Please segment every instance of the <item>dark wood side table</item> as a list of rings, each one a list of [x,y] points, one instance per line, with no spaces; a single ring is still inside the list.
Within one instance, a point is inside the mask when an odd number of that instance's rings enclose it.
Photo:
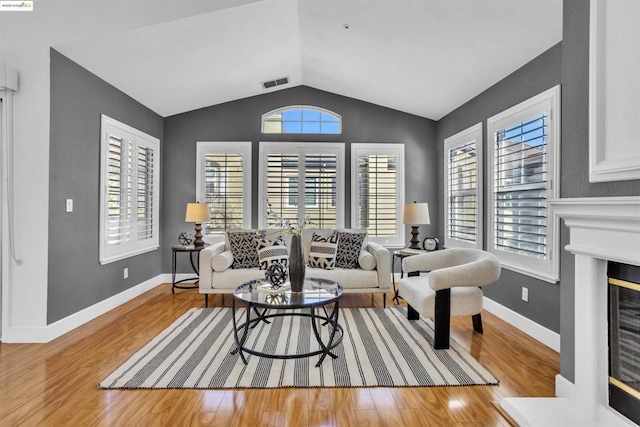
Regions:
[[[175,289],[197,289],[199,286],[199,252],[210,245],[206,244],[204,247],[196,248],[192,245],[180,245],[172,246],[172,293],[175,293]],[[197,276],[176,281],[176,274],[177,254],[179,253],[188,253],[190,262],[194,272]],[[181,283],[188,282],[191,281],[196,281],[187,285],[178,285]],[[196,260],[194,263],[194,253]]]
[[[394,295],[393,300],[397,305],[399,302],[399,291],[397,287],[394,275],[394,269],[396,260],[400,259],[400,264],[401,278],[403,278],[404,272],[402,268],[402,260],[403,258],[423,253],[429,252],[425,250],[419,250],[415,252],[412,250],[408,253],[407,247],[393,252],[392,255],[391,268],[392,280],[394,291]],[[419,275],[419,271],[414,273],[408,273],[408,276]]]

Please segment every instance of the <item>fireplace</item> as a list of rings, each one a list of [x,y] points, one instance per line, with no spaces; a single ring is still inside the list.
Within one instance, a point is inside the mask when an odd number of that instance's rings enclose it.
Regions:
[[[570,243],[563,249],[575,255],[574,286],[575,325],[574,376],[573,383],[561,375],[556,376],[556,398],[505,398],[500,401],[500,405],[519,425],[526,426],[626,426],[640,425],[637,421],[632,421],[615,407],[610,406],[609,383],[610,371],[609,360],[609,338],[608,269],[610,261],[640,267],[640,196],[595,198],[559,199],[550,202],[552,213],[563,219],[570,232]]]
[[[616,262],[608,262],[608,281],[609,357],[609,406],[619,412],[640,426],[640,267]]]

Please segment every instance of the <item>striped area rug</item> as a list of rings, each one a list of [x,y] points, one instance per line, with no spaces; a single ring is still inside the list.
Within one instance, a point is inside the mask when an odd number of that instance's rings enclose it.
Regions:
[[[433,350],[433,324],[429,321],[408,321],[403,308],[341,308],[339,321],[344,329],[344,340],[334,350],[338,359],[327,357],[321,367],[314,367],[319,357],[282,360],[247,355],[249,365],[244,365],[239,356],[230,354],[235,345],[232,331],[231,308],[192,308],[135,354],[100,383],[98,387],[107,389],[166,388],[222,389],[229,388],[328,387],[376,387],[482,385],[497,384],[498,380],[452,339],[450,350]],[[286,316],[272,319],[270,326],[262,322],[251,331],[247,345],[251,348],[265,348],[279,353],[288,349],[295,351],[317,347],[308,318]],[[243,308],[236,313],[240,319],[244,313]]]

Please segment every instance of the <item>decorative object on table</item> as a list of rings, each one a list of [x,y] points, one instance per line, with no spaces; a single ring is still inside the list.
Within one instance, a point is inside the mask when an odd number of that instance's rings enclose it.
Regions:
[[[283,292],[281,292],[281,293],[269,294],[265,296],[265,300],[267,303],[276,305],[279,304],[285,304],[288,298],[287,294]]]
[[[288,274],[286,266],[281,263],[275,262],[269,265],[266,269],[265,274],[265,279],[271,283],[272,288],[278,289],[286,282]]]
[[[423,240],[422,244],[422,248],[427,251],[434,251],[440,249],[440,240],[434,237],[428,237]]]
[[[304,285],[306,263],[305,262],[301,239],[301,235],[293,234],[291,240],[291,250],[289,256],[289,272],[291,288],[291,292],[302,292]]]
[[[234,339],[231,308],[213,307],[208,309],[192,308],[142,348],[131,350],[133,356],[98,384],[101,389],[225,389],[299,387],[394,387],[419,386],[426,387],[498,384],[497,378],[472,357],[469,351],[452,339],[450,350],[433,350],[431,343],[433,336],[433,324],[429,318],[407,327],[405,307],[385,309],[379,308],[340,308],[340,317],[345,336],[341,345],[344,352],[340,357],[340,369],[332,369],[329,365],[322,368],[302,367],[297,360],[287,360],[276,363],[265,363],[262,357],[250,357],[246,368],[240,357],[229,354],[236,346]],[[274,334],[274,340],[264,340],[265,334],[251,333],[245,345],[264,351],[285,347],[288,342],[311,342],[314,350],[318,345],[297,317],[283,317],[281,329],[287,333]],[[380,319],[375,322],[360,322],[355,319]],[[191,330],[203,331],[192,339]],[[245,313],[238,309],[238,317],[243,318]],[[316,358],[311,358],[309,365],[315,364]],[[388,354],[394,354],[394,360],[389,359]]]
[[[203,236],[201,232],[202,228],[201,224],[210,220],[210,213],[209,206],[204,203],[188,203],[186,209],[185,222],[195,222],[195,239],[193,242],[195,248],[203,248],[205,243],[202,238]]]
[[[178,237],[178,241],[180,245],[187,246],[192,244],[193,242],[193,237],[190,233],[186,232],[181,232]]]
[[[274,211],[272,205],[267,200],[267,222],[280,227],[284,231],[292,234],[291,247],[289,254],[289,278],[292,292],[302,292],[304,284],[306,261],[305,261],[303,248],[301,240],[303,231],[305,226],[312,223],[308,216],[303,219],[291,220]]]
[[[418,203],[414,201],[413,203],[408,203],[404,205],[403,216],[403,224],[410,225],[412,229],[411,234],[412,236],[409,248],[414,249],[421,249],[418,237],[419,233],[419,225],[423,225],[430,224],[430,218],[429,214],[428,203]]]

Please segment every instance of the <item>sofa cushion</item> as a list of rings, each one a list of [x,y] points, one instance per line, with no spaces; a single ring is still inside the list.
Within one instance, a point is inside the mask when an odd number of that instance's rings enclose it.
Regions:
[[[338,243],[338,238],[336,234],[334,234],[328,237],[323,237],[315,233],[313,233],[310,245],[309,256],[309,261],[308,259],[309,266],[318,268],[329,269],[335,268],[336,260],[336,255]]]
[[[359,267],[366,271],[370,271],[376,269],[376,260],[374,255],[367,251],[361,248],[359,256],[358,261]]]
[[[343,231],[339,231],[335,234],[338,236],[338,245],[336,257],[336,267],[349,269],[358,268],[358,260],[366,234],[367,233],[355,233]]]
[[[283,236],[278,236],[276,239],[272,240],[265,238],[261,238],[257,239],[257,248],[259,263],[259,268],[262,270],[266,270],[271,263],[279,263],[288,266],[289,262],[289,257],[288,250],[282,237]]]
[[[256,239],[260,239],[264,237],[264,230],[251,230],[249,231],[227,231],[227,236],[229,241],[230,249],[233,255],[234,260],[232,266],[233,269],[249,268],[259,267],[259,261],[256,243]]]

